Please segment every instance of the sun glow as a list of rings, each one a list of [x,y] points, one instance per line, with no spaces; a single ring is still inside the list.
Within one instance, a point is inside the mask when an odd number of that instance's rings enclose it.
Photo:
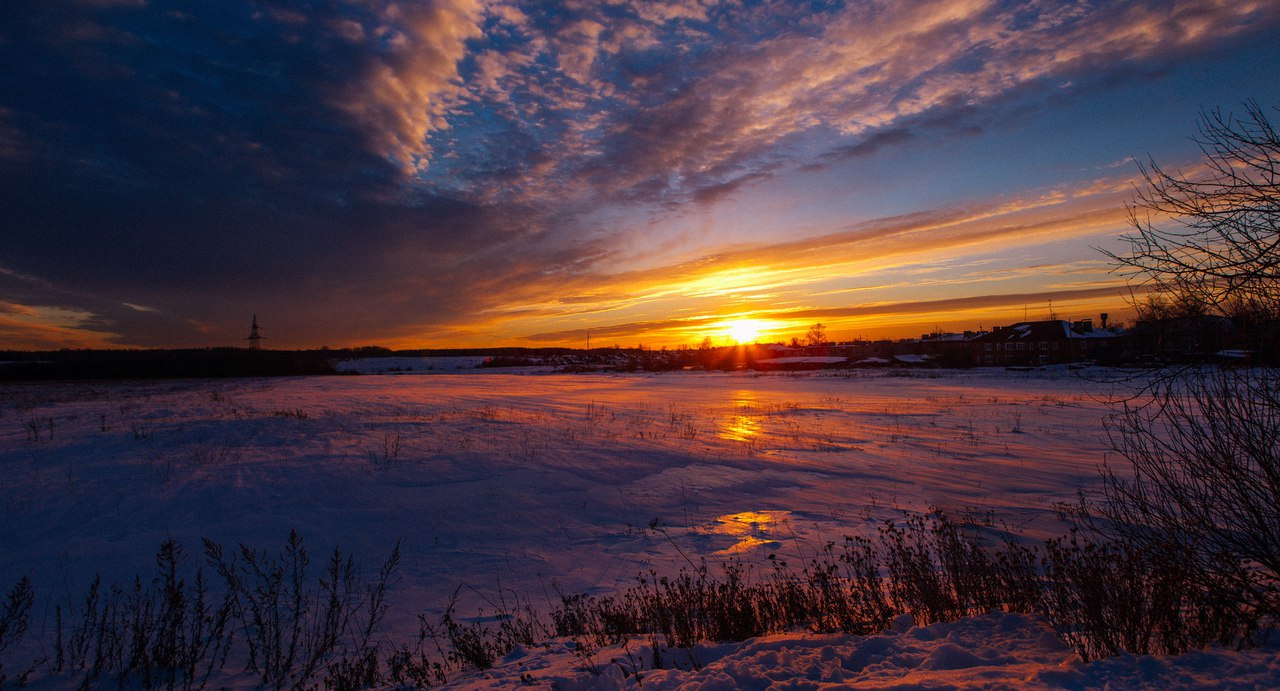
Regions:
[[[764,329],[763,323],[750,319],[738,319],[727,323],[726,328],[728,337],[738,344],[745,344],[757,342],[761,336]]]

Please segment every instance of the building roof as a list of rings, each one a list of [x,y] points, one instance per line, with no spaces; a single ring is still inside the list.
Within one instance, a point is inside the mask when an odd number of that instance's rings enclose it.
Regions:
[[[1106,330],[1093,328],[1090,322],[1079,322],[1073,323],[1062,320],[1048,320],[1044,321],[1021,322],[1005,327],[997,327],[991,332],[972,339],[977,342],[1011,342],[1046,341],[1072,339],[1104,339],[1117,338],[1116,334]]]

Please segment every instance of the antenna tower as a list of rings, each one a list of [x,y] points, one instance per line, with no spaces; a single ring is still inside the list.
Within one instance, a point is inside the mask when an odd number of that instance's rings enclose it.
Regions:
[[[259,350],[261,346],[261,341],[263,338],[260,333],[259,325],[256,320],[256,313],[253,317],[250,334],[247,338],[250,350]]]

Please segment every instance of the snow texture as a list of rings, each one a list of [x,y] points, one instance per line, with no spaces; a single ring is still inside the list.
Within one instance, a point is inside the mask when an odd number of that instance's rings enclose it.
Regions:
[[[562,689],[682,689],[708,691],[777,688],[811,689],[1086,688],[1270,688],[1280,680],[1280,648],[1266,647],[1245,651],[1215,649],[1173,657],[1121,656],[1084,664],[1042,620],[1024,614],[994,614],[920,627],[909,625],[873,636],[792,634],[763,637],[736,644],[701,646],[690,651],[660,649],[665,668],[652,670],[653,651],[643,639],[596,654],[602,660],[618,660],[587,671],[562,641],[553,643],[546,652],[513,656],[494,669],[453,684],[453,688],[504,688],[518,685],[523,674]]]
[[[1102,429],[1109,389],[1062,369],[1022,374],[995,370],[768,375],[749,373],[518,375],[503,373],[157,382],[4,384],[0,395],[0,588],[30,575],[39,603],[25,646],[47,645],[53,630],[53,607],[78,597],[97,573],[110,585],[152,575],[156,548],[168,538],[185,545],[190,563],[200,564],[200,538],[276,552],[295,528],[319,560],[336,545],[372,574],[399,540],[404,554],[385,627],[390,638],[414,636],[419,611],[437,615],[460,586],[459,613],[482,611],[499,591],[542,606],[553,592],[614,593],[647,569],[673,573],[690,557],[764,559],[771,553],[800,562],[818,546],[849,534],[871,535],[879,521],[935,506],[975,519],[989,531],[1037,540],[1063,531],[1051,507],[1097,481],[1097,465],[1108,447]],[[1023,617],[993,615],[952,624],[910,627],[867,638],[791,635],[693,650],[700,672],[657,670],[641,674],[646,687],[732,688],[870,686],[1097,686],[1280,685],[1275,650],[1199,653],[1172,659],[1127,658],[1082,664],[1040,622]],[[476,685],[514,685],[523,673],[564,688],[635,684],[635,676],[600,656],[595,676],[559,641],[548,650],[519,651]]]

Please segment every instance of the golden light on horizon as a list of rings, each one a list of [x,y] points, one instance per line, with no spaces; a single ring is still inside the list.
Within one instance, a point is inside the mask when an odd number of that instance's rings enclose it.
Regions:
[[[736,319],[726,323],[726,333],[729,338],[737,344],[745,344],[754,343],[758,341],[765,329],[764,324],[758,320],[750,319]]]

